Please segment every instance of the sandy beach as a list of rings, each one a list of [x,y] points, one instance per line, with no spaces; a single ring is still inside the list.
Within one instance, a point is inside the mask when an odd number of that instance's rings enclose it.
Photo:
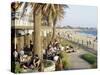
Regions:
[[[89,47],[90,48],[92,48],[97,51],[97,41],[95,41],[96,37],[97,36],[90,36],[86,35],[88,36],[84,35],[80,35],[82,34],[76,31],[81,31],[78,29],[57,29],[57,32],[60,33],[60,36],[72,41],[76,42],[80,44],[82,44]]]

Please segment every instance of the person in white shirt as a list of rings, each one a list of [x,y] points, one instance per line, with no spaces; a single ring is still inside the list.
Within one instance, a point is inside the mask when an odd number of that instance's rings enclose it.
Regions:
[[[19,55],[22,56],[24,55],[24,50],[22,48],[19,52]]]
[[[60,47],[62,52],[63,50],[64,52],[64,47],[63,46]]]
[[[57,60],[58,62],[59,56],[56,54],[53,59],[56,64]]]
[[[18,56],[18,52],[15,50],[13,54],[16,59]]]

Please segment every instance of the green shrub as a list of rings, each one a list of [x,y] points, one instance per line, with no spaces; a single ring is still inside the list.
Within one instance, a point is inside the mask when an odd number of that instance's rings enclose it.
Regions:
[[[15,68],[15,73],[21,73],[22,68],[21,70],[20,65],[19,63],[18,63],[16,63]]]
[[[63,58],[67,55],[66,54],[64,51],[61,51],[59,54],[60,57]]]
[[[65,70],[69,68],[69,65],[66,59],[64,59],[62,60],[63,66],[63,67]]]
[[[66,45],[70,45],[74,47],[76,47],[76,44],[74,44],[71,42],[65,39],[62,39],[61,43],[64,48]]]
[[[65,51],[61,51],[60,54],[59,54],[62,60],[63,66],[64,69],[68,69],[69,65],[68,60],[67,62],[68,58],[67,53]]]
[[[62,46],[66,46],[67,44],[71,44],[66,40],[64,39],[63,38],[61,42]]]
[[[97,60],[97,57],[95,55],[88,53],[89,54],[84,54],[80,57],[82,58],[88,62],[88,63],[92,64],[96,64]]]

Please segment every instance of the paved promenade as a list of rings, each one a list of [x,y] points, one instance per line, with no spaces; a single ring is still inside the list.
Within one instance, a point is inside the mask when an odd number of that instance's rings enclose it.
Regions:
[[[69,53],[68,55],[68,59],[69,57],[68,61],[70,64],[70,68],[68,69],[90,69],[91,67],[91,65],[87,62],[81,58],[80,59],[80,55],[87,53],[89,52],[83,50],[79,50],[73,53]]]

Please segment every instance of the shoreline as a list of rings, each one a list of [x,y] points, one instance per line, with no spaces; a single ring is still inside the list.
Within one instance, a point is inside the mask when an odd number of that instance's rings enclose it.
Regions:
[[[67,30],[63,29],[61,30],[56,30],[60,33],[60,37],[62,37],[66,39],[70,40],[74,42],[76,42],[83,45],[88,46],[90,48],[92,48],[97,51],[97,43],[96,36],[90,36],[86,35],[88,36],[84,35],[83,35],[79,32],[77,32],[77,29],[65,29]],[[69,38],[68,36],[69,34]]]
[[[78,34],[78,35],[90,38],[94,38],[98,35],[94,35],[86,33],[83,31],[81,34],[80,30],[81,31],[83,30],[77,29],[56,29],[57,34],[58,33],[65,34],[69,34],[74,35]]]

